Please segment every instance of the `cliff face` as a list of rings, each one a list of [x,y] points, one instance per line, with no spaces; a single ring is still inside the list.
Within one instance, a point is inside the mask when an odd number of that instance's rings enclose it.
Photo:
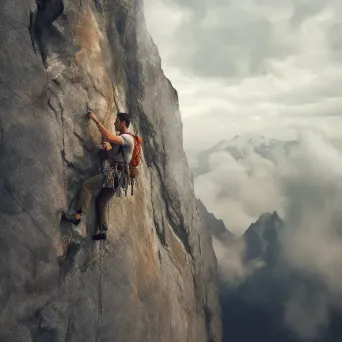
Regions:
[[[221,332],[216,281],[216,260],[208,234],[198,212],[182,144],[182,128],[176,92],[163,74],[157,50],[146,30],[141,1],[3,0],[0,5],[0,195],[0,341],[149,341],[197,341],[221,341]],[[119,108],[131,113],[134,125],[144,141],[141,175],[133,197],[114,198],[111,202],[109,235],[106,242],[93,242],[90,237],[96,227],[95,208],[78,231],[61,221],[61,212],[74,208],[77,195],[83,180],[97,173],[100,168],[95,149],[101,138],[96,127],[86,117],[87,103],[106,126],[113,127],[115,105],[113,86],[117,88]],[[129,10],[128,25],[125,31],[127,12]]]

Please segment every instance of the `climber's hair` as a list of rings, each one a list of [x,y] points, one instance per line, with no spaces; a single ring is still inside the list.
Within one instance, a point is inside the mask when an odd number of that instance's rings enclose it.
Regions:
[[[126,113],[122,112],[118,112],[117,115],[117,116],[121,122],[126,122],[126,127],[128,128],[130,124],[131,120],[130,115]]]

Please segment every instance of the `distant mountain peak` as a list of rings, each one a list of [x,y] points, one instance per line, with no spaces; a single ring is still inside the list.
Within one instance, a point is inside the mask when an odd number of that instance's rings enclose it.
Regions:
[[[270,145],[274,144],[278,141],[277,140],[270,138],[268,138],[262,135],[254,134],[250,133],[248,134],[236,135],[233,139],[226,141],[228,140],[222,140],[210,150],[219,151],[225,150],[229,148],[234,147],[241,149],[245,148],[244,149],[253,147],[257,147],[261,145]]]
[[[282,141],[256,134],[250,133],[248,134],[236,135],[232,140],[222,140],[211,148],[210,148],[199,153],[196,157],[196,166],[192,171],[196,177],[203,174],[207,173],[210,169],[209,159],[211,154],[224,152],[229,154],[236,160],[241,160],[254,153],[266,159],[273,160],[277,160],[276,156],[286,155],[291,147],[297,142],[295,141]]]
[[[283,220],[281,219],[276,211],[270,213],[269,212],[261,214],[259,218],[256,222],[251,224],[244,234],[243,237],[245,241],[246,245],[246,260],[254,259],[261,256],[266,257],[270,250],[274,250],[278,241],[278,231],[283,224]]]
[[[226,228],[224,223],[221,219],[217,219],[213,213],[209,212],[203,203],[200,199],[197,199],[197,206],[199,210],[199,211],[206,223],[207,228],[210,230],[211,234],[221,241],[227,241],[233,238],[235,236]]]
[[[266,212],[261,214],[256,222],[252,223],[246,231],[246,232],[250,230],[256,230],[262,233],[267,227],[276,228],[283,223],[283,220],[281,219],[276,211],[271,212]]]
[[[249,134],[236,135],[233,139],[229,140],[222,140],[215,145],[211,148],[207,150],[200,152],[197,156],[199,163],[208,157],[210,154],[220,152],[227,152],[233,156],[236,160],[243,158],[247,153],[252,152],[259,154],[263,156],[273,149],[278,146],[282,146],[288,143],[284,141],[280,141],[260,135],[251,133]]]

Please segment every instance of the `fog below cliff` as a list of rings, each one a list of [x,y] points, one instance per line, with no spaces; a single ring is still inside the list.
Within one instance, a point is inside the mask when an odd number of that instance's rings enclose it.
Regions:
[[[195,190],[198,197],[217,218],[222,219],[226,227],[237,236],[242,236],[239,243],[225,243],[218,238],[214,239],[214,246],[219,262],[223,290],[221,299],[228,298],[226,314],[231,318],[236,314],[249,318],[252,312],[260,317],[256,320],[262,325],[267,316],[270,321],[273,314],[277,312],[275,324],[279,324],[278,335],[284,327],[290,334],[283,341],[295,341],[299,340],[320,341],[322,331],[329,332],[330,323],[336,326],[337,313],[342,309],[341,259],[342,255],[342,154],[338,143],[309,130],[299,135],[298,140],[286,143],[268,139],[242,136],[228,142],[222,142],[199,156],[195,175]],[[247,265],[245,260],[247,248],[243,235],[251,223],[257,221],[261,213],[277,211],[284,222],[276,237],[277,252],[271,262],[257,258]],[[269,301],[273,294],[277,300],[278,309],[273,309]],[[335,341],[336,336],[342,337],[339,331],[334,334],[322,341]],[[238,302],[248,294],[249,298],[244,309]],[[273,341],[269,335],[262,335],[265,341]],[[278,288],[282,297],[273,293],[274,288]],[[267,333],[267,328],[263,326],[263,332]],[[273,290],[267,292],[269,285]],[[255,341],[251,338],[244,341]],[[270,296],[267,300],[261,299]],[[231,290],[235,295],[231,296]]]
[[[197,165],[192,164],[192,170],[195,174],[195,189],[197,197],[201,199],[208,209],[221,219],[230,230],[237,235],[241,235],[248,226],[258,218],[261,213],[275,210],[280,214],[284,216],[299,200],[304,212],[310,209],[314,197],[318,202],[322,200],[327,207],[332,206],[337,199],[330,196],[331,187],[337,186],[341,176],[341,150],[338,145],[327,138],[312,131],[304,131],[299,134],[297,141],[283,142],[252,135],[243,135],[227,142],[222,142],[198,155],[197,160]]]

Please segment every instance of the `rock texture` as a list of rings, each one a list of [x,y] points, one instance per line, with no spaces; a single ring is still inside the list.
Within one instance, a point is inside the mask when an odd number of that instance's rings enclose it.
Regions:
[[[213,213],[209,212],[205,206],[200,199],[197,199],[197,206],[201,214],[201,215],[205,221],[205,225],[207,226],[213,237],[219,240],[222,244],[229,243],[233,238],[234,240],[234,235],[225,227],[224,223],[221,219],[217,219]]]
[[[111,341],[216,342],[221,340],[220,314],[216,281],[216,259],[212,249],[211,239],[198,212],[182,144],[182,128],[176,92],[162,71],[158,52],[146,30],[141,1],[93,0],[2,0],[0,6],[0,224],[0,342]],[[115,198],[111,201],[109,238],[105,243],[93,243],[90,238],[97,225],[94,213],[76,230],[60,221],[62,211],[74,208],[77,194],[84,179],[97,173],[99,168],[96,149],[100,136],[95,125],[89,122],[85,114],[88,105],[96,112],[103,123],[111,128],[117,103],[119,109],[132,113],[135,128],[144,139],[144,159],[138,186],[133,197]],[[113,96],[113,86],[118,97]]]

